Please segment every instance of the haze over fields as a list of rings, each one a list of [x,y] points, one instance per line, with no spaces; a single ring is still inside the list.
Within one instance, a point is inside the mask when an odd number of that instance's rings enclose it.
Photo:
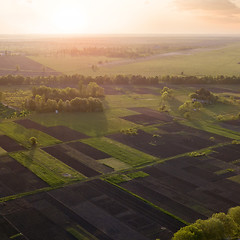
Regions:
[[[1,34],[74,34],[121,34],[125,33],[136,34],[184,33],[233,34],[238,34],[240,29],[240,0],[142,0],[91,0],[87,1],[79,0],[12,0],[1,2],[0,29]]]

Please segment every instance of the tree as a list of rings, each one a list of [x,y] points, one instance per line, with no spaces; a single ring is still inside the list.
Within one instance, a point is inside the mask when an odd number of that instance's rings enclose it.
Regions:
[[[36,146],[37,144],[37,138],[35,137],[31,137],[29,140],[32,146]]]
[[[240,206],[235,207],[231,208],[230,208],[228,212],[228,214],[235,222],[236,223],[240,226]]]

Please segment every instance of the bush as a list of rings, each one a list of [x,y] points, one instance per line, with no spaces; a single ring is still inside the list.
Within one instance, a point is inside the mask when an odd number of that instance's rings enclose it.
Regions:
[[[37,138],[35,137],[31,137],[29,140],[32,146],[36,146],[37,144]]]

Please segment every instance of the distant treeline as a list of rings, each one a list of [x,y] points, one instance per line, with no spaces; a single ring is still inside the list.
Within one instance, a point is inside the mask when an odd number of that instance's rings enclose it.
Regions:
[[[59,101],[60,99],[65,100],[70,100],[77,97],[82,98],[94,97],[95,98],[100,98],[104,97],[104,89],[94,82],[90,82],[89,84],[85,85],[80,80],[78,83],[78,88],[72,88],[68,87],[63,89],[47,87],[48,86],[33,87],[32,90],[33,98],[34,98],[38,95],[42,97],[46,100],[50,99]]]
[[[224,75],[216,76],[186,76],[182,75],[176,76],[165,76],[147,77],[139,75],[132,75],[102,76],[98,76],[94,77],[75,74],[76,75],[45,76],[31,77],[16,76],[10,75],[4,76],[0,76],[0,85],[54,85],[78,85],[80,81],[84,85],[91,83],[89,82],[94,82],[98,84],[124,84],[147,85],[153,85],[161,83],[172,84],[240,84],[240,76],[222,76]]]

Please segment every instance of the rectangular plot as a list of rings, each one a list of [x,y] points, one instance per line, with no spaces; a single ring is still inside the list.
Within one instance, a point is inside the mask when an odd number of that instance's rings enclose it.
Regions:
[[[25,148],[17,143],[16,141],[12,139],[5,135],[1,135],[0,138],[0,147],[7,151],[7,152],[18,151],[25,150]]]
[[[97,207],[89,202],[85,202],[83,203],[78,205],[74,210],[76,213],[83,217],[86,221],[90,222],[96,227],[107,234],[110,237],[115,240],[124,240],[128,239],[139,240],[147,240],[147,238],[132,229],[128,226],[122,223],[117,219],[111,216],[101,209]]]
[[[87,166],[80,162],[78,160],[71,157],[62,151],[61,152],[61,147],[55,146],[53,147],[42,148],[45,151],[56,158],[73,168],[81,173],[87,177],[93,177],[99,175],[100,175],[100,173]]]
[[[45,132],[44,131],[48,128],[47,127],[40,124],[29,119],[22,119],[14,121],[16,123],[28,129],[35,129],[41,131]]]
[[[162,121],[157,118],[147,115],[143,114],[139,114],[135,115],[131,115],[123,117],[121,117],[122,119],[132,122],[136,124],[140,124],[146,126],[150,125],[157,124],[161,123]]]
[[[106,182],[99,180],[94,180],[88,183],[88,184],[96,189],[101,189],[102,192],[112,198],[113,198],[130,209],[134,211],[152,219],[158,223],[162,226],[173,232],[176,232],[179,228],[184,226],[184,224],[175,219],[168,215],[154,208],[145,202],[122,190]]]
[[[81,139],[88,138],[88,136],[84,134],[69,128],[65,126],[59,126],[47,127],[40,124],[29,119],[24,119],[22,120],[16,120],[15,122],[19,124],[28,129],[32,129],[32,128],[43,132],[53,137],[62,141],[69,141]]]
[[[228,145],[230,146],[225,146],[213,149],[217,152],[215,152],[210,155],[213,157],[219,159],[226,162],[230,162],[235,160],[240,159],[240,151],[238,151],[234,145]]]
[[[114,134],[107,136],[108,137],[119,142],[137,149],[141,151],[157,157],[168,157],[173,156],[184,153],[190,151],[190,149],[182,145],[176,144],[177,139],[176,141],[177,136],[173,136],[175,137],[169,139],[164,136],[155,137],[151,134],[145,132],[141,130],[138,130],[138,134],[136,135],[127,135],[122,133]],[[179,138],[178,141],[180,141]]]
[[[160,111],[153,110],[149,108],[143,107],[135,107],[131,108],[127,108],[130,110],[135,111],[139,113],[144,114],[149,116],[154,117],[164,122],[171,122],[173,118],[168,114],[163,112],[158,112]]]
[[[81,139],[88,138],[88,136],[84,134],[77,131],[71,129],[65,126],[55,126],[53,127],[48,127],[45,132],[46,133],[62,141],[71,141]]]
[[[99,150],[87,144],[80,142],[72,142],[67,144],[69,145],[69,146],[82,153],[96,160],[108,158],[112,157],[106,153]]]
[[[26,209],[18,211],[17,211],[13,213],[6,216],[7,220],[14,224],[14,226],[16,226],[27,238],[37,240],[49,239],[53,240],[64,239],[69,240],[73,240],[73,238],[63,229],[56,225],[47,218],[44,216],[39,212],[34,209]]]
[[[26,168],[13,159],[7,156],[5,156],[0,158],[0,169],[4,169],[5,170],[0,172],[0,181],[2,184],[0,190],[0,197],[4,197],[10,195],[16,194],[18,193],[30,191],[41,188],[48,187],[48,184],[47,184],[30,171]]]
[[[121,186],[144,198],[162,208],[167,210],[173,214],[180,217],[185,220],[189,222],[193,222],[200,218],[203,219],[207,217],[187,207],[182,204],[177,202],[166,196],[147,187],[141,184],[134,180],[132,181],[125,183],[124,182]]]

